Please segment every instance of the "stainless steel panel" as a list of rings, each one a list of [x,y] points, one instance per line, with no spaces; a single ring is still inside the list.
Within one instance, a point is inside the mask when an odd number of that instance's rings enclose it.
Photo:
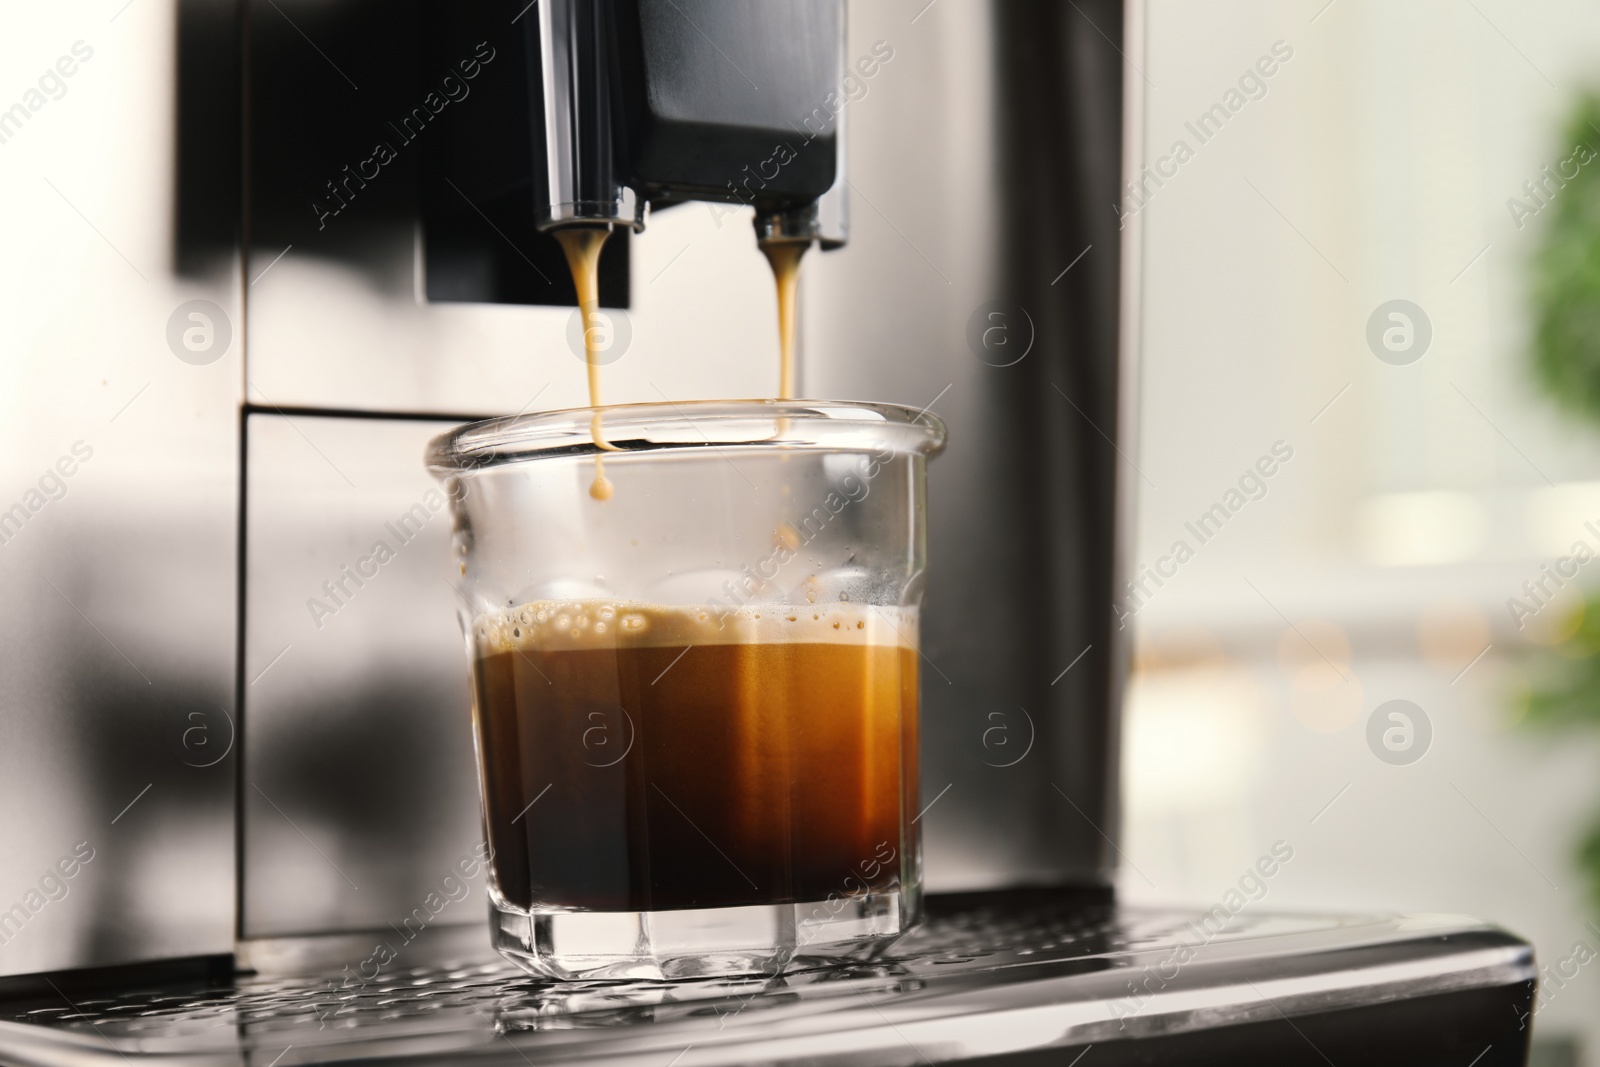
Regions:
[[[418,43],[419,4],[362,0],[250,0],[249,10],[256,138],[251,200],[250,398],[253,403],[383,411],[512,413],[531,403],[544,410],[587,404],[580,345],[575,350],[571,308],[423,302],[418,196],[430,129],[407,141],[393,126],[453,64],[436,60]],[[614,402],[771,394],[777,380],[776,300],[766,262],[755,246],[749,210],[714,213],[698,203],[657,213],[632,247],[631,342],[606,372],[606,398]],[[497,57],[482,64],[463,99],[445,106],[470,116],[474,108],[491,107],[491,93],[526,93],[526,84],[502,77],[521,26],[487,15],[499,6],[485,5],[482,38]],[[395,157],[360,187],[343,171],[373,156],[375,141],[392,146]],[[346,207],[322,218],[312,204],[332,205],[327,182],[346,192]],[[462,189],[475,189],[472,176],[452,172],[447,158],[439,176]],[[327,55],[319,57],[301,30]]]
[[[116,7],[37,5],[9,9],[0,45],[0,68],[10,72],[0,136],[0,193],[8,206],[0,299],[7,348],[0,369],[0,717],[0,963],[3,974],[231,951],[234,925],[233,761],[238,399],[241,376],[239,257],[229,215],[212,219],[209,254],[184,256],[174,188],[177,3],[145,0],[112,18]],[[212,301],[213,334],[191,350],[168,345],[169,319],[190,300]],[[89,859],[64,879],[55,865],[81,842]],[[209,130],[213,150],[225,153],[229,132],[226,125]]]
[[[249,938],[387,927],[404,921],[481,838],[465,658],[448,575],[449,515],[421,460],[425,442],[449,423],[257,414],[248,418],[245,623],[242,935]],[[480,899],[450,903],[435,923],[485,922]]]

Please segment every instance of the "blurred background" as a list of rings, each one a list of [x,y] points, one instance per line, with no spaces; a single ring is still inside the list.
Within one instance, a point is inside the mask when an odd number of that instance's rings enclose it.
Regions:
[[[1571,562],[1533,598],[1524,588],[1582,543],[1600,549],[1599,424],[1540,384],[1537,362],[1582,359],[1582,345],[1562,343],[1559,284],[1590,284],[1597,131],[1581,111],[1600,48],[1600,11],[1586,4],[1458,0],[1396,4],[1342,0],[1288,4],[1151,0],[1141,73],[1147,165],[1188,144],[1193,154],[1118,207],[1142,232],[1137,540],[1129,570],[1162,567],[1123,608],[1137,636],[1124,730],[1125,865],[1118,885],[1130,900],[1219,899],[1275,840],[1295,852],[1268,890],[1270,906],[1448,911],[1490,916],[1534,941],[1544,967],[1600,946],[1593,903],[1597,872],[1579,859],[1600,805],[1600,738],[1577,711],[1600,709],[1600,690],[1581,684],[1583,597],[1600,572]],[[1574,961],[1559,992],[1548,978],[1534,1033],[1554,1062],[1600,1062],[1600,978]],[[1279,444],[1293,451],[1268,478],[1239,480]],[[1202,126],[1207,110],[1241,88],[1242,107]],[[1272,76],[1240,81],[1263,56],[1277,59]]]

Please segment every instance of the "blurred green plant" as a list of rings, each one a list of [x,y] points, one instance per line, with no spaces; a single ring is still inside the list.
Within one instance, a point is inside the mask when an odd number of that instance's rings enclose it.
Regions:
[[[1530,685],[1525,695],[1525,724],[1554,731],[1593,730],[1600,727],[1600,598],[1589,596],[1557,629],[1570,632],[1549,650],[1535,657]],[[1600,811],[1593,815],[1578,845],[1576,859],[1585,876],[1592,905],[1600,911]]]
[[[1563,164],[1555,168],[1564,184],[1533,201],[1542,229],[1533,264],[1533,311],[1535,327],[1531,357],[1534,377],[1559,408],[1583,420],[1600,427],[1600,94],[1586,93],[1577,101],[1563,129]],[[1527,722],[1549,729],[1590,731],[1600,727],[1600,595],[1590,594],[1561,630],[1568,634],[1536,661],[1527,697]],[[1600,910],[1600,813],[1594,814],[1579,844],[1576,858],[1585,875],[1592,904]]]
[[[1543,221],[1542,239],[1534,263],[1534,305],[1536,328],[1532,355],[1536,378],[1561,408],[1600,424],[1600,94],[1588,93],[1580,98],[1564,129],[1562,164],[1555,168],[1566,185],[1551,190],[1547,183],[1543,203],[1529,199],[1540,215],[1550,214]],[[1576,174],[1566,177],[1575,164]]]

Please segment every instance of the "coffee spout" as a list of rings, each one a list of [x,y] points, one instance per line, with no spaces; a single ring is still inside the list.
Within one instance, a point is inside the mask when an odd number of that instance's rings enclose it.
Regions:
[[[540,0],[536,20],[529,20],[530,50],[537,58],[536,89],[540,98],[532,110],[536,151],[533,184],[535,221],[540,230],[577,225],[627,226],[637,230],[644,227],[644,205],[628,182],[620,120],[625,79],[616,42],[618,32],[614,7],[599,0]]]
[[[692,201],[755,203],[762,240],[805,240],[833,248],[844,241],[843,151],[839,115],[831,105],[843,76],[844,0],[788,0],[782,5],[753,5],[722,0],[541,0],[526,24],[528,52],[538,66],[533,76],[534,214],[539,229],[599,224],[643,229],[647,210]],[[803,144],[775,163],[773,146],[797,143],[796,130],[805,130]]]

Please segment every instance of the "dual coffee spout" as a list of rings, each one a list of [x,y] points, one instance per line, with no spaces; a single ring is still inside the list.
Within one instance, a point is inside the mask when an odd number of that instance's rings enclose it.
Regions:
[[[827,249],[845,243],[847,226],[840,86],[844,62],[845,0],[785,0],[780,4],[732,0],[540,0],[524,21],[531,75],[535,224],[544,231],[576,226],[644,228],[648,211],[694,200],[750,205],[761,244],[816,243]]]

